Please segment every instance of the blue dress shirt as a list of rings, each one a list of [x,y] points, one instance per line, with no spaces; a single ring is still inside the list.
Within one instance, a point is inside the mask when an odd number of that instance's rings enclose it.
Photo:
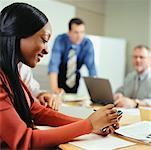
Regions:
[[[58,73],[58,75],[59,77],[61,73],[62,79],[65,75],[66,77],[66,67],[68,59],[68,55],[69,51],[73,46],[73,44],[70,40],[67,34],[62,34],[56,37],[52,50],[51,58],[48,67],[48,73],[54,72]],[[96,76],[96,70],[94,62],[94,50],[92,42],[87,38],[84,38],[80,44],[76,45],[74,45],[77,57],[77,68],[76,72],[77,76],[77,80],[81,79],[80,78],[80,69],[84,63],[88,69],[90,77],[91,76]],[[66,78],[60,80],[60,82],[58,80],[58,86],[61,82],[64,82],[65,85]],[[64,88],[63,86],[60,87]],[[70,90],[69,91],[70,93]]]

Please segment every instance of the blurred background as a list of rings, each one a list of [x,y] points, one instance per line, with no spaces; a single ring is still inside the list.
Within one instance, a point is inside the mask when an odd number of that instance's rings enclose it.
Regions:
[[[73,17],[79,17],[85,21],[86,25],[86,32],[87,36],[89,36],[93,43],[95,48],[95,60],[97,68],[98,76],[110,79],[112,85],[113,91],[122,84],[125,76],[129,72],[133,69],[131,63],[131,57],[133,49],[136,45],[141,44],[145,44],[151,48],[151,0],[0,0],[0,10],[9,4],[16,2],[26,2],[38,8],[46,14],[49,19],[52,26],[53,35],[49,44],[49,49],[50,53],[38,64],[38,67],[33,70],[35,77],[40,83],[42,88],[49,90],[50,88],[48,84],[47,70],[47,66],[51,55],[51,49],[54,39],[57,35],[68,31],[68,21]],[[83,76],[88,75],[84,67],[81,71]],[[84,84],[82,83],[78,89],[83,89]]]

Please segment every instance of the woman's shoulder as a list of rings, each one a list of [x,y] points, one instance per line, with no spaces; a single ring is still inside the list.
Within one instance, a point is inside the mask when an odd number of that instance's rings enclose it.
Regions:
[[[9,99],[8,95],[4,89],[2,85],[2,82],[0,78],[0,111],[8,109],[12,107],[12,104],[10,98]]]
[[[0,69],[0,86],[2,84],[2,80],[3,80],[5,76],[4,72]]]
[[[3,78],[5,78],[4,74],[0,69],[0,111],[5,109],[10,108],[11,104],[10,100],[7,93],[4,88],[3,86],[3,82],[5,82],[2,80],[6,80]]]
[[[4,72],[0,69],[0,85],[4,84],[9,87],[9,84],[8,79]]]
[[[2,84],[1,78],[0,77],[0,87]]]
[[[2,80],[3,78],[1,68],[0,70],[0,90],[1,92]]]

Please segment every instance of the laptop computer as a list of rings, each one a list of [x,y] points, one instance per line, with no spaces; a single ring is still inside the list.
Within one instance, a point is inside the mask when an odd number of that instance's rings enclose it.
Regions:
[[[84,80],[88,91],[92,102],[94,103],[98,103],[103,105],[112,104],[114,103],[112,91],[110,82],[109,81],[109,80],[101,78],[89,77],[84,77]]]

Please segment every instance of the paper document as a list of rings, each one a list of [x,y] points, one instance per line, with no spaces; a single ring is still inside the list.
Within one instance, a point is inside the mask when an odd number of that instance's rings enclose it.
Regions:
[[[42,130],[47,130],[52,128],[54,127],[48,126],[36,126],[37,129]]]
[[[143,142],[150,143],[151,141],[151,121],[140,121],[140,122],[125,126],[121,127],[117,130],[115,132],[124,136],[127,137],[142,141]]]
[[[126,108],[118,108],[117,106],[117,109],[122,111],[123,113],[123,114],[135,116],[139,116],[140,114],[140,112],[138,108],[128,108],[130,109]]]
[[[88,117],[88,116],[94,112],[95,111],[91,108],[82,107],[72,106],[64,106],[62,105],[59,111],[59,112],[63,113],[67,115],[73,116],[74,117],[83,118],[83,119]]]
[[[76,141],[70,142],[69,143],[79,147],[85,150],[110,150],[114,149],[128,146],[136,144],[125,140],[120,139],[110,135],[106,137],[103,137],[99,135],[93,134],[87,134],[89,135],[84,135],[79,137],[74,140]]]
[[[64,102],[67,102],[70,101],[68,102],[73,101],[81,101],[89,99],[89,97],[76,94],[63,94],[63,96],[62,97]]]

